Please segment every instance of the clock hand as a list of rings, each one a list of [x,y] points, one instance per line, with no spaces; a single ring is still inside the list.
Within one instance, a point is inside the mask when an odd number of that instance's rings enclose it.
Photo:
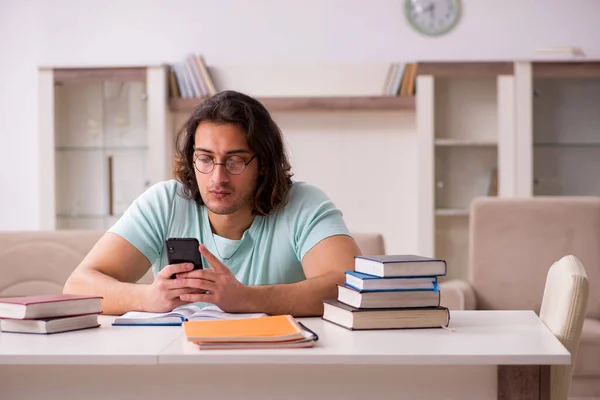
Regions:
[[[434,11],[435,6],[434,3],[430,3],[430,4],[422,10],[425,12],[433,13]]]
[[[434,3],[430,3],[430,6],[428,7],[431,14],[432,18],[435,18],[435,5]]]

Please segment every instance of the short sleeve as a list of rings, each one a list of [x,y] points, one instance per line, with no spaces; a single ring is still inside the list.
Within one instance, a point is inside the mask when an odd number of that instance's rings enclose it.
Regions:
[[[290,192],[290,200],[283,210],[290,230],[292,243],[297,257],[301,261],[307,252],[314,246],[325,238],[336,235],[350,235],[343,218],[343,214],[323,191],[316,187],[303,182],[295,182]]]
[[[135,200],[131,204],[122,216],[108,231],[116,234],[122,237],[129,242],[145,255],[152,265],[156,261],[161,253],[171,215],[172,205],[177,188],[176,181],[159,182],[149,188]]]

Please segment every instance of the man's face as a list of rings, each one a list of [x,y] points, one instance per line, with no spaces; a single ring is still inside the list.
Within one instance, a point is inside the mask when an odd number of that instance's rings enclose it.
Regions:
[[[201,122],[197,128],[195,134],[194,156],[195,165],[199,164],[210,165],[210,158],[216,163],[224,164],[233,156],[241,157],[247,164],[244,171],[238,175],[232,174],[222,165],[215,165],[213,170],[209,173],[201,173],[195,166],[195,174],[202,199],[209,210],[214,213],[222,215],[234,213],[245,208],[249,213],[252,208],[251,201],[255,194],[258,177],[258,159],[253,159],[249,164],[248,162],[255,154],[249,147],[244,132],[235,124],[217,124],[210,122]],[[201,156],[202,163],[196,159]]]

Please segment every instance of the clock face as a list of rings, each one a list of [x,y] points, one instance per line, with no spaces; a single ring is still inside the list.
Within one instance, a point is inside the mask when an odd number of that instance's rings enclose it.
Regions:
[[[437,36],[446,33],[456,26],[461,16],[461,0],[405,0],[405,9],[406,17],[412,26],[420,32],[430,36]]]

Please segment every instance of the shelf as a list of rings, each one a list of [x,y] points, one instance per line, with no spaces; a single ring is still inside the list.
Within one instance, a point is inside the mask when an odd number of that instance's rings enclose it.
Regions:
[[[418,64],[417,75],[431,75],[437,77],[464,77],[468,78],[487,77],[495,77],[499,75],[512,75],[514,72],[514,64],[511,62],[424,62]]]
[[[87,83],[100,82],[108,80],[113,81],[145,81],[146,77],[146,67],[108,67],[106,68],[60,68],[52,69],[54,82],[55,84],[70,83]]]
[[[333,111],[337,110],[341,111],[346,110],[415,110],[415,100],[414,96],[353,96],[341,97],[269,97],[257,98],[270,112],[279,111],[312,111],[329,110]],[[172,98],[170,101],[170,107],[171,111],[187,112],[191,111],[196,106],[206,99],[204,98],[194,98],[190,99],[178,98]]]
[[[113,146],[101,147],[95,146],[97,147],[85,146],[59,146],[54,148],[57,151],[125,151],[130,150],[143,151],[149,148],[146,146],[129,146],[117,147]]]
[[[467,209],[436,209],[435,211],[435,215],[438,216],[468,216],[469,214],[469,210]]]
[[[569,143],[551,142],[539,142],[534,144],[535,147],[551,147],[555,148],[564,147],[578,147],[582,148],[589,147],[600,148],[600,143],[589,143],[591,142],[583,143],[585,142],[577,143],[573,142]]]
[[[570,61],[558,62],[541,62],[537,61],[532,63],[532,73],[534,78],[600,78],[600,62],[596,61],[590,62],[583,61],[579,62],[575,62],[568,60]]]
[[[435,139],[435,146],[445,146],[449,147],[453,146],[476,147],[492,147],[497,146],[497,142],[476,140],[462,139],[441,138],[439,139]]]

